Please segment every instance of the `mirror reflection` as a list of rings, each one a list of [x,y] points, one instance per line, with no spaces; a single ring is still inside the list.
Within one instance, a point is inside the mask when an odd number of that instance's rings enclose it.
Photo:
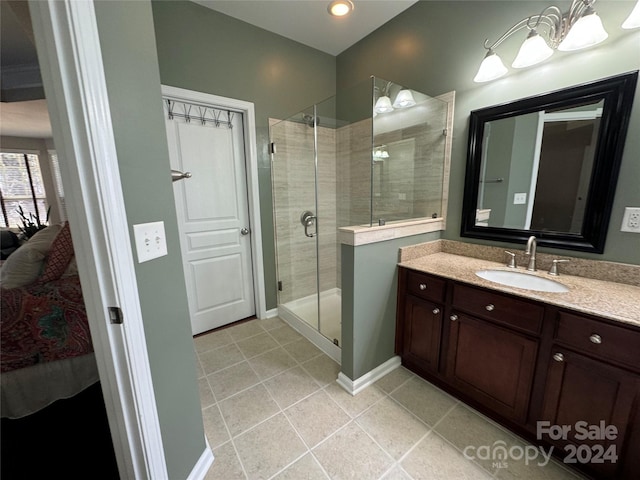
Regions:
[[[440,97],[434,98],[419,92],[379,78],[374,78],[373,143],[371,152],[372,176],[371,180],[372,194],[371,205],[372,223],[403,221],[414,219],[444,217],[443,197],[447,139],[445,134],[448,120],[449,103]]]
[[[484,127],[481,173],[478,188],[476,226],[485,226],[516,229],[564,232],[579,234],[582,229],[585,207],[593,166],[604,102],[600,100],[573,107],[543,110],[487,122]]]
[[[467,165],[460,236],[498,241],[525,243],[530,236],[535,235],[540,246],[603,253],[638,76],[637,70],[592,82],[472,111],[470,116]]]

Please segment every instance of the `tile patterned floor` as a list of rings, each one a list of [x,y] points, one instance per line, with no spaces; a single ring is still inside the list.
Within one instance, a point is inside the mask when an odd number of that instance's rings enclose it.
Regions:
[[[251,320],[195,338],[195,346],[199,363],[199,383],[205,431],[215,457],[214,463],[207,475],[206,480],[263,479],[291,480],[340,479],[377,480],[463,479],[575,479],[580,478],[553,461],[544,467],[510,460],[507,467],[494,465],[491,461],[469,460],[462,453],[466,446],[490,446],[499,441],[505,442],[508,447],[525,445],[522,441],[402,367],[395,370],[357,395],[352,397],[337,385],[338,365],[279,318]]]

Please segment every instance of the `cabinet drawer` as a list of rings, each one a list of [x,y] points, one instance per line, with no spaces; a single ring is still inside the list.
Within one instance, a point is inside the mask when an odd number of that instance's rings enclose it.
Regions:
[[[446,289],[446,280],[428,275],[423,273],[412,271],[408,271],[407,276],[407,291],[413,295],[429,300],[437,302],[443,302],[444,300]]]
[[[572,313],[560,311],[558,315],[558,320],[555,338],[564,343],[579,350],[593,354],[603,359],[615,361],[633,367],[636,371],[640,371],[640,332],[620,326],[613,325]]]
[[[498,293],[494,293],[455,283],[453,297],[453,307],[479,317],[514,327],[521,330],[537,334],[541,331],[541,327],[544,314],[544,306]]]

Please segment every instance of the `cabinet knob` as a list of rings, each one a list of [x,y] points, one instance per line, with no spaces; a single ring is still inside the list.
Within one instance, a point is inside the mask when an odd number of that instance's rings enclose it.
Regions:
[[[564,355],[561,353],[556,353],[553,355],[553,359],[558,362],[563,362],[564,360]]]
[[[458,315],[454,314],[450,315],[450,320],[453,321],[457,321],[458,319]]]
[[[596,344],[600,344],[602,343],[602,339],[600,335],[593,333],[589,338],[592,343]]]
[[[438,308],[434,308],[432,312],[435,316],[436,315],[440,313],[440,309]]]
[[[493,304],[489,304],[484,308],[488,311],[492,311],[496,308],[495,307]]]
[[[427,285],[425,283],[421,283],[420,285],[419,283],[419,289],[423,291],[427,289]]]

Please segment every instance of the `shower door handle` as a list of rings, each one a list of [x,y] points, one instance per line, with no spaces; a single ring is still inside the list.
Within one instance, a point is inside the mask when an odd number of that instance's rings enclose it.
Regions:
[[[311,211],[305,211],[301,214],[300,221],[303,226],[304,226],[305,236],[312,238],[316,236],[316,232],[310,233],[308,232],[308,228],[313,225],[314,225],[317,218]]]

